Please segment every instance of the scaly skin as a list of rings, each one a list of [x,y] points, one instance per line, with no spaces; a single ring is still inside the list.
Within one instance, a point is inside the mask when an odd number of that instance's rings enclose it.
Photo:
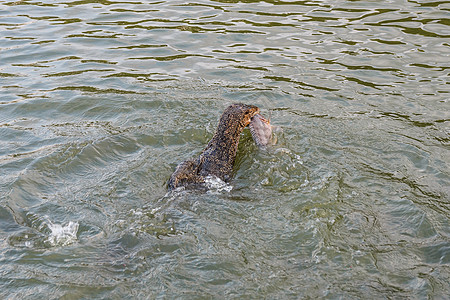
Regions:
[[[198,158],[188,160],[180,163],[168,181],[168,189],[171,190],[181,186],[194,186],[205,182],[206,177],[212,175],[217,177],[227,182],[231,177],[236,157],[240,136],[244,128],[249,125],[252,117],[259,113],[259,108],[255,106],[238,103],[233,104],[226,108],[220,119],[218,127],[213,137]]]

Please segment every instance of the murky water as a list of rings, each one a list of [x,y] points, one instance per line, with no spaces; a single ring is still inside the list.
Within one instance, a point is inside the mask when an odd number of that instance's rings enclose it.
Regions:
[[[155,298],[219,298],[444,299],[450,292],[450,177],[449,80],[450,56],[449,3],[445,1],[181,1],[43,1],[0,1],[0,295],[2,299]],[[222,110],[233,101],[254,104],[278,127],[276,146],[266,151],[258,150],[247,128],[242,135],[234,179],[228,184],[211,181],[209,192],[186,192],[167,194],[166,182],[177,163],[199,154],[212,136]]]

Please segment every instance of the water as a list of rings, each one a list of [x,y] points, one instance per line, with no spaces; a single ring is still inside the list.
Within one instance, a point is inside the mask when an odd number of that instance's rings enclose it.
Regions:
[[[425,1],[154,1],[40,1],[0,1],[0,294],[3,299],[27,299],[210,298],[443,299],[449,297],[450,287],[449,56],[449,3]],[[221,112],[232,102],[255,104],[278,128],[276,145],[268,151],[259,150],[247,129],[242,134],[233,182],[209,181],[209,192],[183,192],[167,194],[166,181],[178,163],[199,154],[214,132]]]

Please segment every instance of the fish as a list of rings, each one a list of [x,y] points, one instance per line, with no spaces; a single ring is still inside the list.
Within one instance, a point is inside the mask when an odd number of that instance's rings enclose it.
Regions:
[[[265,119],[262,115],[258,113],[252,117],[251,121],[249,125],[251,134],[256,144],[259,148],[264,149],[268,146],[273,145],[272,129],[272,125],[271,125],[269,120]]]

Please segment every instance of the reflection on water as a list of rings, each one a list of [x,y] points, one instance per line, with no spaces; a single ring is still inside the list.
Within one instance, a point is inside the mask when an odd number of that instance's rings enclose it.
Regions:
[[[134,298],[218,298],[445,298],[450,289],[449,194],[449,124],[448,3],[444,1],[393,1],[388,4],[369,1],[196,1],[158,1],[147,3],[131,1],[14,1],[0,3],[0,188],[1,298],[116,298],[130,295]],[[166,182],[177,163],[199,154],[213,134],[222,110],[233,101],[258,105],[278,128],[276,145],[268,151],[259,150],[247,129],[242,134],[233,181],[226,183],[211,180],[208,192],[179,191],[167,193]]]

